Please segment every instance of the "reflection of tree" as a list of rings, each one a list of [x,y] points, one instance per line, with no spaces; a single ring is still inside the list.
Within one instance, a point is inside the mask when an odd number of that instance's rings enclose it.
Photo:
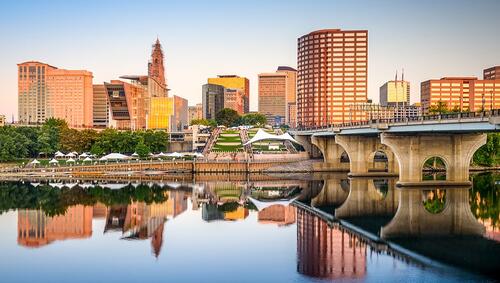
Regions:
[[[469,196],[472,213],[479,219],[484,220],[491,219],[491,225],[496,228],[500,228],[499,218],[500,212],[500,192],[497,184],[495,186],[495,181],[499,179],[498,176],[494,176],[492,173],[480,174],[473,177],[473,187],[470,192]]]
[[[445,190],[437,189],[435,190],[429,190],[423,191],[423,203],[426,210],[432,213],[439,213],[444,210],[446,200],[445,195]]]
[[[40,185],[35,187],[30,184],[25,184],[18,182],[6,182],[0,184],[0,214],[13,209],[42,209],[48,216],[63,215],[69,206],[80,204],[88,206],[93,205],[99,202],[109,206],[123,204],[128,204],[134,201],[145,202],[146,204],[159,203],[166,201],[168,197],[165,193],[166,189],[156,186],[139,185],[136,187],[129,185],[118,190],[96,186],[89,188],[84,188],[77,186],[70,188],[55,188],[48,185]]]

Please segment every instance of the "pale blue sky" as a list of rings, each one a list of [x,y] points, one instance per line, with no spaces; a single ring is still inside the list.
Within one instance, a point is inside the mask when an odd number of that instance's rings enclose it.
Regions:
[[[465,1],[426,0],[422,1],[268,1],[262,0],[242,1],[19,1],[3,1],[0,11],[0,114],[17,115],[17,63],[35,59],[66,69],[86,69],[94,73],[94,83],[101,83],[125,74],[145,74],[152,44],[158,35],[166,55],[166,75],[172,93],[187,98],[191,105],[201,101],[201,86],[207,78],[219,74],[235,74],[248,77],[251,82],[251,110],[257,110],[257,73],[275,71],[278,65],[296,66],[296,38],[314,30],[326,28],[365,29],[369,30],[369,83],[368,96],[378,102],[378,87],[386,81],[393,79],[396,69],[405,69],[405,76],[412,84],[412,102],[419,101],[420,81],[445,76],[481,76],[483,68],[500,64],[500,1],[491,0]]]

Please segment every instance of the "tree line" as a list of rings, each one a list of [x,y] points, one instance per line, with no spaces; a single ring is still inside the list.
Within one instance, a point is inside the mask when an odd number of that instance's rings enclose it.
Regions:
[[[218,126],[222,126],[231,127],[244,125],[255,126],[264,126],[268,123],[265,115],[258,113],[250,113],[243,115],[239,115],[237,111],[229,108],[225,108],[215,114],[215,119],[194,119],[191,121],[191,125],[201,125],[214,127]]]
[[[164,131],[155,131],[151,130],[141,131],[119,131],[115,129],[106,129],[99,132],[95,130],[91,129],[78,130],[69,128],[65,121],[60,119],[50,118],[42,126],[36,127],[16,127],[8,126],[0,127],[0,162],[11,161],[18,159],[29,158],[36,158],[42,156],[51,157],[56,151],[69,152],[75,151],[79,153],[88,152],[98,155],[101,155],[113,152],[128,153],[136,152],[141,156],[146,156],[151,152],[155,152],[166,151],[168,143],[168,134]]]

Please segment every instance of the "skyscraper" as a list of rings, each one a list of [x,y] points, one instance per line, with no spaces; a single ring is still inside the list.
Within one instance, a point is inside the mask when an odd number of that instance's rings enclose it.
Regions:
[[[351,111],[350,107],[355,103],[367,103],[367,86],[368,30],[352,30],[346,31],[338,29],[326,29],[313,32],[298,38],[298,65],[297,88],[297,124],[304,126],[319,126],[352,121],[358,121],[366,119],[365,115],[356,111]]]
[[[249,113],[249,81],[247,78],[234,75],[220,75],[216,78],[208,78],[208,84],[213,84],[220,85],[226,88],[235,89],[241,89],[243,93],[243,107],[244,113]]]
[[[203,119],[215,119],[215,115],[224,108],[224,86],[215,84],[208,84],[202,85],[203,113]]]
[[[484,70],[483,71],[483,79],[486,80],[491,80],[500,79],[500,66],[495,66],[493,67],[488,68]]]
[[[296,119],[290,116],[296,114],[291,107],[295,105],[296,99],[296,70],[290,67],[280,66],[275,73],[263,73],[258,75],[259,81],[259,113],[264,114],[268,120],[268,124],[274,125],[276,121],[280,121],[280,124],[286,124],[290,125],[290,122]]]
[[[380,105],[385,106],[408,106],[410,102],[410,83],[406,81],[400,80],[402,81],[389,81],[380,87]]]
[[[43,123],[48,118],[58,118],[63,119],[72,127],[92,127],[93,121],[93,100],[92,73],[85,70],[64,70],[44,63],[33,61],[30,61],[18,64],[18,113],[20,123],[30,124],[37,123]]]

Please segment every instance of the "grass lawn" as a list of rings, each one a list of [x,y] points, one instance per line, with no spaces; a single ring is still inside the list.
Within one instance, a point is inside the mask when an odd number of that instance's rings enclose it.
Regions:
[[[217,152],[236,152],[241,151],[243,150],[240,136],[223,136],[226,134],[234,135],[235,134],[239,134],[239,131],[231,130],[227,130],[223,132],[219,136],[215,144],[212,149],[212,151]],[[237,143],[237,145],[227,145],[223,143]]]

